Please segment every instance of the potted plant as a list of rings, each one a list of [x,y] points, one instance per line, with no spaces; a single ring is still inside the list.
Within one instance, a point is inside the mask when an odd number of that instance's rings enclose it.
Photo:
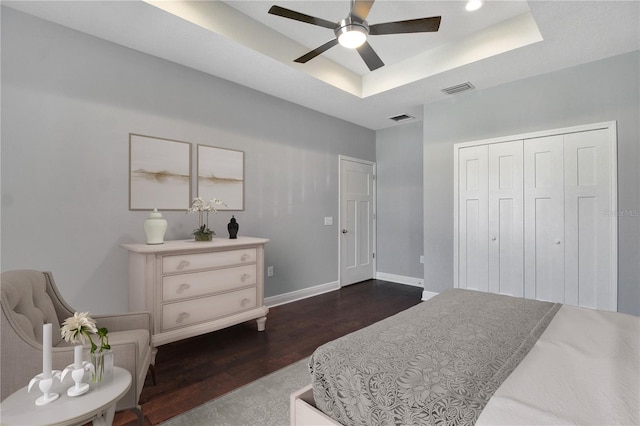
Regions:
[[[211,241],[215,232],[209,228],[208,224],[209,214],[211,212],[217,213],[216,205],[226,205],[220,200],[215,198],[205,202],[200,196],[193,199],[191,207],[187,211],[187,213],[198,213],[198,228],[194,229],[193,234],[196,241]]]
[[[203,224],[198,228],[194,230],[193,234],[196,241],[211,241],[213,236],[215,232],[208,228],[206,224]]]

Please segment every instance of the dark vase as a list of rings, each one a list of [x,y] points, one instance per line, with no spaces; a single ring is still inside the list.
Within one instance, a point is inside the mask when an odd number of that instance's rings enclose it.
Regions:
[[[233,215],[227,227],[228,228],[229,236],[230,239],[237,239],[237,235],[239,227],[239,225],[236,220],[234,216]]]

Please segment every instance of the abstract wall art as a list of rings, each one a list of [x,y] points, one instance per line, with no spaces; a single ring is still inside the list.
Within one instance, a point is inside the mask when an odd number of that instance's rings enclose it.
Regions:
[[[198,196],[205,200],[216,198],[222,201],[225,205],[220,206],[217,210],[244,210],[244,151],[226,149],[204,145],[198,145],[198,171],[197,188]]]
[[[191,143],[136,134],[129,134],[129,210],[151,210],[155,207],[159,210],[185,210],[189,207],[191,199]]]

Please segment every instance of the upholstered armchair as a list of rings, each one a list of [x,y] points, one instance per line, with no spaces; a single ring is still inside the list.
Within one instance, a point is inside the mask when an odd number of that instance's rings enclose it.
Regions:
[[[60,328],[61,323],[76,312],[62,298],[56,286],[51,273],[28,270],[2,272],[0,280],[0,302],[2,310],[1,322],[0,371],[1,394],[0,399],[4,399],[20,388],[28,384],[31,378],[42,371],[42,324],[52,322],[53,328],[52,368],[60,370],[73,362],[73,346],[61,339]],[[151,345],[151,318],[148,312],[92,316],[99,327],[106,327],[109,331],[109,342],[114,354],[114,364],[128,370],[132,377],[132,384],[127,394],[117,403],[116,410],[132,409],[137,413],[139,424],[143,424],[143,416],[138,402],[148,370],[154,361],[156,350]]]

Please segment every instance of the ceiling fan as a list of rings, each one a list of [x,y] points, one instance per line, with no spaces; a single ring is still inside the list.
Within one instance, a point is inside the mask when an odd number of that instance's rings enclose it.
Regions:
[[[290,19],[327,28],[333,30],[336,37],[293,61],[299,63],[305,63],[338,44],[351,48],[355,48],[371,72],[385,65],[367,41],[367,35],[380,35],[427,32],[437,32],[440,25],[441,17],[439,16],[375,24],[369,25],[366,19],[375,0],[351,0],[351,10],[348,16],[336,23],[324,19],[311,16],[275,5],[270,8],[268,13]]]

